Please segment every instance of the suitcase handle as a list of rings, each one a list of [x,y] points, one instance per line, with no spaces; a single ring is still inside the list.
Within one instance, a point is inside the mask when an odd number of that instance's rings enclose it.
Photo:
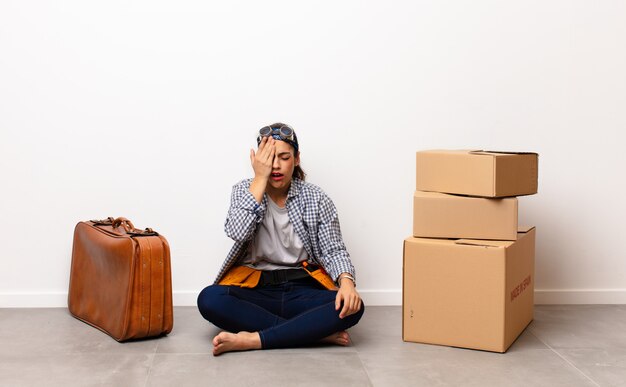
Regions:
[[[120,227],[118,226],[123,225],[124,230],[128,233],[131,233],[135,228],[131,221],[126,218],[122,217],[115,218],[112,224],[112,227],[115,228]]]
[[[95,224],[93,225],[112,225],[114,220],[116,220],[112,217],[108,217],[107,219],[100,220],[94,219],[89,221],[93,223]]]
[[[131,221],[126,218],[122,217],[115,218],[111,217],[106,218],[108,219],[100,220],[91,220],[94,226],[112,226],[113,229],[117,228],[122,225],[125,233],[131,236],[158,236],[159,234],[151,228],[147,228],[143,230],[136,229]]]
[[[131,221],[126,218],[122,217],[117,217],[113,222],[111,227],[116,228],[122,225],[126,233],[132,236],[158,236],[159,234],[150,228],[146,228],[145,230],[140,230],[135,228]]]

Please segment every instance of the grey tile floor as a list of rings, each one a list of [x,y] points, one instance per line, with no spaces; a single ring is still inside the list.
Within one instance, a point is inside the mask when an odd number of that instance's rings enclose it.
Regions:
[[[626,305],[591,305],[587,306],[536,306],[535,319],[505,354],[405,342],[401,341],[401,307],[368,307],[359,325],[350,330],[353,345],[349,347],[320,346],[309,348],[231,353],[216,357],[211,356],[210,340],[219,330],[203,320],[194,307],[175,307],[175,329],[169,336],[158,339],[120,344],[99,331],[71,317],[65,309],[0,309],[0,386],[309,386],[626,386]]]

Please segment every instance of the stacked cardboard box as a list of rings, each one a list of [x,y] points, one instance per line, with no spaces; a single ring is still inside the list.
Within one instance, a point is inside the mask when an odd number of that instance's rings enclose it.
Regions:
[[[515,196],[534,194],[537,190],[537,175],[538,155],[534,153],[467,151],[440,151],[417,151],[417,190],[414,195],[414,211],[413,236],[404,240],[403,287],[403,340],[408,341],[454,346],[500,352],[505,352],[533,318],[535,228],[518,226],[518,200]]]

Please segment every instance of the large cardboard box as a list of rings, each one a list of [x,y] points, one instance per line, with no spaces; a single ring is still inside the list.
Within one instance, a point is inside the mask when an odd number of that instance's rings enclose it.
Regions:
[[[499,352],[505,352],[533,318],[535,228],[521,230],[517,241],[487,241],[463,239],[452,240],[407,237],[404,243],[403,289],[403,340]]]
[[[416,161],[416,190],[430,191],[486,197],[501,197],[527,195],[537,193],[538,167],[538,154],[532,153],[495,152],[466,150],[431,150],[417,152]]]
[[[502,198],[483,198],[463,196],[433,192],[417,191],[414,194],[413,236],[431,238],[460,238],[506,240],[516,240],[518,225],[518,201],[516,197]]]

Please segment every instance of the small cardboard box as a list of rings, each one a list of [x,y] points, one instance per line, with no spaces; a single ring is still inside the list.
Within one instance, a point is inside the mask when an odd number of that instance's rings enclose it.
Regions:
[[[408,237],[404,243],[403,287],[403,340],[499,352],[505,352],[533,318],[535,228],[521,230],[516,241],[449,240]]]
[[[516,240],[518,225],[518,201],[516,197],[502,198],[484,198],[463,196],[433,192],[416,191],[414,195],[413,236],[429,238],[459,238],[505,240]]]
[[[538,167],[538,154],[532,153],[497,152],[465,150],[431,150],[417,152],[416,161],[416,190],[431,191],[485,197],[501,197],[527,195],[537,193]]]

